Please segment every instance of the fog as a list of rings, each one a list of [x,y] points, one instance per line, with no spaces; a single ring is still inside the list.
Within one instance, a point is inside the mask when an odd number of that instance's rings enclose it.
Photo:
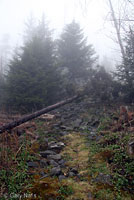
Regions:
[[[99,56],[99,64],[103,64],[106,62],[113,67],[120,60],[120,56],[118,44],[117,44],[110,38],[114,38],[116,35],[113,34],[113,27],[111,23],[107,18],[109,11],[108,5],[106,0],[91,0],[84,3],[84,1],[72,0],[28,0],[0,0],[0,44],[1,54],[5,54],[9,57],[10,54],[15,47],[21,45],[23,40],[24,33],[25,27],[25,23],[29,16],[32,15],[38,20],[44,12],[48,20],[51,27],[54,31],[55,38],[56,36],[57,38],[65,24],[70,23],[74,19],[79,22],[81,26],[84,30],[85,35],[88,37],[88,42],[94,46],[95,50]]]

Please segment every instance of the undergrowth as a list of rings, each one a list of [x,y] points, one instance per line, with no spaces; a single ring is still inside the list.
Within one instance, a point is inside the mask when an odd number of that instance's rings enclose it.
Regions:
[[[8,133],[3,133],[0,138],[0,158],[1,156],[0,164],[0,199],[2,200],[6,199],[10,200],[17,199],[16,195],[20,195],[23,189],[27,184],[27,187],[30,186],[29,181],[31,178],[28,173],[27,161],[35,159],[34,158],[34,156],[30,155],[29,150],[28,150],[30,147],[30,143],[27,139],[26,134],[23,138],[23,141],[20,142],[18,137],[16,133],[12,134]]]
[[[133,138],[132,133],[122,130],[123,131],[112,132],[112,129],[114,125],[112,120],[113,119],[108,117],[103,119],[102,119],[97,131],[101,138],[99,141],[92,141],[87,139],[89,143],[89,152],[90,150],[89,159],[89,174],[92,180],[96,178],[99,174],[107,174],[111,176],[111,183],[109,186],[108,184],[96,183],[94,189],[95,199],[106,199],[104,200],[112,199],[123,200],[134,199],[134,161],[132,156],[130,156],[127,150],[128,146],[128,142],[132,140]]]

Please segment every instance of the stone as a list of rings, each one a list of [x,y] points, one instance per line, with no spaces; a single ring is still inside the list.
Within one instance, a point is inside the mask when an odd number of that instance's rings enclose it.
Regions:
[[[90,133],[88,137],[89,140],[96,140],[97,134],[93,131],[91,132]]]
[[[61,122],[64,123],[66,121],[64,117],[61,117]]]
[[[47,159],[51,160],[55,160],[56,161],[61,160],[61,155],[59,154],[55,154],[57,155],[49,155],[48,154]]]
[[[82,123],[82,119],[76,119],[72,124],[73,127],[75,128],[79,128],[81,123]]]
[[[53,151],[47,150],[45,151],[41,151],[40,154],[42,157],[47,158],[48,155],[53,155],[57,154]]]
[[[39,120],[46,121],[46,120],[49,121],[54,119],[55,117],[55,115],[48,114],[44,114],[39,117],[38,118]]]
[[[60,165],[58,163],[53,160],[50,160],[49,163],[51,165],[54,167],[58,167]]]
[[[99,121],[97,118],[96,120],[94,120],[91,124],[91,126],[96,127],[98,126],[100,122]]]
[[[94,182],[101,183],[105,184],[112,185],[112,176],[107,174],[100,173],[95,179],[93,179]]]
[[[48,163],[46,159],[42,159],[41,161],[40,159],[40,166],[43,168],[48,166]]]
[[[43,177],[47,175],[44,171],[41,171],[40,173],[41,177]]]
[[[95,137],[97,138],[95,139],[97,143],[98,142],[103,138],[103,137],[104,136],[99,135]]]
[[[44,174],[40,179],[40,180],[45,178],[48,177],[49,177],[49,175],[44,173]],[[43,172],[42,173],[43,175]]]
[[[56,123],[58,124],[53,124],[53,128],[55,129],[59,129],[61,124],[62,123]]]
[[[79,134],[82,136],[88,136],[89,134],[90,133],[84,132]]]
[[[59,164],[61,168],[65,168],[65,162],[67,162],[63,159],[59,161],[58,160],[58,164]]]
[[[77,169],[73,168],[71,168],[70,171],[71,172],[75,173],[73,174],[78,174],[78,173]]]
[[[51,169],[50,174],[52,176],[58,176],[62,174],[62,172],[60,167],[55,167]]]
[[[49,146],[56,144],[56,141],[52,141],[48,143],[48,147]]]
[[[72,131],[73,129],[73,127],[61,126],[59,127],[62,129],[68,131]]]
[[[64,132],[60,132],[60,135],[63,136],[67,135],[69,133],[65,131]]]
[[[74,177],[76,174],[72,172],[69,172],[68,175],[68,177]]]
[[[65,164],[66,161],[63,159],[58,162],[60,165]]]
[[[85,125],[83,126],[82,127],[81,125],[80,130],[84,131],[82,130],[87,130],[87,126]]]
[[[133,140],[129,142],[128,145],[128,152],[130,156],[134,156],[134,140]]]
[[[62,150],[65,145],[63,142],[57,142],[59,143],[52,144],[48,146],[48,149],[55,151],[58,153]]]
[[[64,179],[65,179],[67,178],[63,175],[61,175],[58,177],[60,182],[61,181]]]
[[[34,168],[38,167],[38,163],[30,161],[28,162],[27,163],[28,167]]]

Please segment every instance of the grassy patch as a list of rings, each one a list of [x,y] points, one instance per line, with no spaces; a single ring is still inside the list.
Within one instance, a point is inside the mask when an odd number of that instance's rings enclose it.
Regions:
[[[13,197],[17,194],[18,196],[23,190],[25,186],[30,187],[29,183],[31,179],[31,178],[28,173],[27,161],[36,159],[35,158],[35,157],[29,153],[30,146],[30,142],[27,140],[26,135],[24,136],[23,141],[20,142],[18,137],[15,133],[11,135],[7,134],[9,133],[5,133],[0,137],[1,143],[1,149],[0,153],[1,157],[0,170],[0,198],[6,199],[6,198],[10,199],[8,200],[19,199],[19,197]]]

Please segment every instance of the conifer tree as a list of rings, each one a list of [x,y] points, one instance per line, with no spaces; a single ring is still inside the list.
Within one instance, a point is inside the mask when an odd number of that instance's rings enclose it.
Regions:
[[[84,36],[83,31],[80,27],[79,24],[74,21],[71,23],[66,25],[63,31],[59,40],[58,41],[58,51],[60,63],[63,69],[66,69],[67,73],[66,72],[67,82],[69,83],[71,82],[76,84],[81,82],[85,82],[88,80],[90,73],[91,68],[92,68],[94,63],[96,60],[95,52],[92,45],[87,44],[87,40]]]
[[[43,17],[32,33],[31,38],[28,36],[25,40],[24,44],[19,54],[16,54],[10,63],[10,69],[8,73],[7,80],[7,95],[8,97],[7,102],[9,106],[14,108],[14,109],[26,111],[30,111],[42,108],[44,106],[53,103],[56,99],[56,94],[59,88],[59,84],[60,78],[56,67],[54,62],[55,58],[54,51],[54,43],[52,39],[52,35],[44,18]]]
[[[131,28],[130,28],[129,32],[126,37],[125,40],[126,44],[125,49],[125,57],[124,59],[123,57],[122,64],[117,66],[117,71],[116,75],[118,78],[118,79],[122,84],[123,91],[125,94],[126,99],[128,102],[132,102],[134,98],[134,33]]]

